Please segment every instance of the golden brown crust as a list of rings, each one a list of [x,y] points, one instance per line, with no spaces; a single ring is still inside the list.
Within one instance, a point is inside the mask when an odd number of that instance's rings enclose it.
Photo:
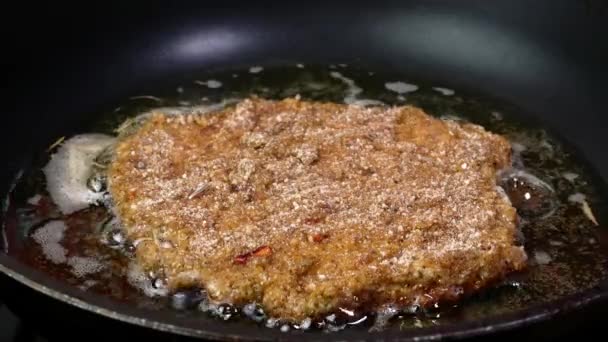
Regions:
[[[218,114],[180,117],[157,114],[138,130],[118,143],[115,159],[109,168],[109,188],[130,239],[142,239],[137,249],[137,260],[147,269],[163,268],[171,288],[196,284],[205,287],[213,300],[242,304],[255,301],[262,304],[272,316],[293,319],[322,315],[340,306],[374,306],[390,303],[429,305],[442,300],[454,300],[478,290],[525,266],[526,256],[522,248],[515,246],[516,210],[496,191],[496,170],[510,165],[510,146],[505,139],[478,126],[434,119],[415,107],[372,108],[291,100],[279,101],[248,99]]]

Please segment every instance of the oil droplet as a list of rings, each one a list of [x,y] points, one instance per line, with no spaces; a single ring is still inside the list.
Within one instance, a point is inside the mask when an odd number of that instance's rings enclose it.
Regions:
[[[538,265],[545,265],[550,263],[552,260],[551,256],[546,252],[544,251],[535,251],[534,254],[534,259]]]
[[[418,90],[418,86],[416,85],[398,81],[396,82],[389,82],[385,83],[385,88],[399,94],[404,94],[409,92],[413,92],[417,90]]]
[[[529,218],[533,218],[551,214],[555,210],[557,203],[554,190],[550,185],[533,175],[527,172],[520,170],[509,170],[500,177],[500,184],[509,198],[512,204],[517,210],[519,215]]]
[[[249,68],[249,72],[254,74],[259,73],[263,71],[263,67],[259,66],[253,66]]]

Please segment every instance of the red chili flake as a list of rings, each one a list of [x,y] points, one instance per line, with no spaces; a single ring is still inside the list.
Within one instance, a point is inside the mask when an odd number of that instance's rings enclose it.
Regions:
[[[330,236],[327,234],[323,234],[317,233],[312,236],[312,240],[317,243],[319,243],[323,241],[324,240]]]
[[[262,257],[271,255],[272,253],[272,248],[268,246],[261,246],[252,251],[239,255],[235,257],[234,262],[236,264],[246,264],[249,259],[254,256],[258,257]]]
[[[239,255],[235,258],[234,263],[237,264],[245,264],[250,256],[251,256],[251,253],[244,253],[246,254]]]
[[[272,250],[271,247],[267,246],[261,246],[252,252],[253,255],[256,256],[268,256],[272,254]]]
[[[137,195],[136,190],[131,190],[127,193],[127,197],[130,201],[131,200],[135,199]]]

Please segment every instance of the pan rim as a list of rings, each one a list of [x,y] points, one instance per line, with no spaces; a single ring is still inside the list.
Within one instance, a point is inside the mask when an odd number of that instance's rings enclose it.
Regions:
[[[0,271],[11,279],[39,293],[73,307],[114,320],[152,330],[184,336],[217,340],[270,340],[278,336],[276,329],[268,329],[267,336],[242,332],[229,332],[227,325],[224,329],[212,330],[194,327],[180,322],[178,317],[146,317],[155,311],[135,307],[105,296],[85,292],[64,283],[39,270],[24,264],[7,254],[0,252]],[[505,314],[501,314],[480,320],[473,320],[436,327],[420,328],[397,332],[362,333],[362,337],[356,337],[352,340],[366,341],[390,336],[391,340],[404,341],[429,341],[446,338],[459,339],[486,336],[518,328],[522,328],[543,322],[563,314],[592,305],[603,300],[608,300],[608,280],[604,280],[597,286],[553,301]],[[337,339],[346,340],[344,334],[337,333],[324,335],[322,339],[333,340]],[[291,339],[301,339],[311,335],[283,334]],[[159,316],[166,313],[157,310]],[[219,325],[225,323],[218,321]]]
[[[171,317],[164,311],[138,308],[107,296],[83,291],[13,257],[4,250],[0,249],[0,273],[4,274],[12,280],[52,299],[90,313],[134,326],[185,337],[223,341],[229,340],[250,341],[267,341],[287,338],[291,340],[307,340],[310,334],[281,333],[278,329],[263,328],[262,332],[251,329],[240,328],[235,331],[221,321],[204,320],[211,324],[213,328],[198,327],[191,321],[182,323],[177,315]],[[487,336],[520,328],[524,328],[547,321],[577,309],[581,309],[602,301],[608,302],[608,278],[605,278],[596,286],[549,302],[538,304],[522,309],[477,320],[468,320],[461,323],[451,323],[439,326],[409,329],[397,332],[393,331],[368,332],[356,331],[357,336],[345,331],[321,335],[315,334],[315,339],[324,340],[357,341],[383,340],[402,341],[434,341],[440,339],[461,339]],[[593,165],[588,165],[592,178],[601,177]],[[11,182],[11,188],[21,178],[22,166]],[[601,182],[600,192],[608,191],[608,183]],[[0,223],[4,222],[6,208],[2,208]],[[569,142],[561,140],[570,149],[577,149]],[[2,223],[0,232],[5,233],[6,227]],[[0,247],[5,240],[0,235]],[[2,205],[9,205],[4,200]]]
[[[306,340],[311,334],[280,333],[278,329],[263,328],[262,332],[244,328],[232,329],[222,321],[213,322],[208,319],[202,319],[213,325],[211,329],[199,326],[191,321],[181,321],[177,315],[171,316],[164,311],[139,308],[103,295],[83,291],[15,258],[2,249],[5,237],[0,235],[0,273],[25,286],[52,299],[90,313],[134,326],[187,337],[222,341],[229,340],[249,341],[290,340]],[[365,341],[375,340],[410,341],[434,341],[440,339],[461,339],[487,336],[520,328],[524,328],[541,323],[578,309],[582,309],[602,301],[608,302],[608,277],[595,286],[561,298],[522,309],[477,320],[470,320],[431,327],[409,329],[397,332],[393,331],[368,332],[356,331],[360,336],[344,331],[322,335],[314,334],[316,340]],[[599,180],[599,193],[608,194],[608,184],[588,158],[583,157],[588,172],[592,179]],[[13,176],[5,195],[12,193],[12,188],[21,178],[21,173],[27,168],[29,158],[21,158],[16,164],[17,171]],[[564,147],[580,156],[580,148],[553,129],[547,129],[548,133],[559,138]],[[10,201],[6,196],[0,203],[0,234],[6,234],[6,228],[4,224],[6,209]],[[530,112],[517,107],[524,116]],[[509,102],[500,101],[503,105]]]

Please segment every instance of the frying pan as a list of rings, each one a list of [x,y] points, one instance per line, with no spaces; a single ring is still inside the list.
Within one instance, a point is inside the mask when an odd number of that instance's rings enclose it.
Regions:
[[[18,171],[32,153],[45,148],[54,137],[73,134],[91,119],[89,114],[129,94],[146,92],[154,84],[198,70],[241,68],[257,65],[353,63],[379,70],[491,96],[521,108],[522,113],[559,135],[591,163],[598,181],[608,182],[608,159],[603,148],[608,145],[605,87],[608,72],[608,12],[603,1],[534,0],[478,1],[401,1],[394,3],[376,1],[363,7],[348,3],[318,4],[305,2],[242,4],[220,7],[199,2],[155,3],[132,1],[113,3],[77,4],[30,8],[15,8],[3,22],[8,25],[4,52],[6,107],[0,134],[0,147],[4,162],[0,175],[0,194],[5,197]],[[344,340],[465,338],[498,333],[529,337],[557,335],[602,314],[602,305],[608,301],[608,280],[588,291],[527,310],[481,320],[401,332],[390,331],[375,333],[348,330],[335,334],[288,334],[244,324],[195,319],[173,312],[142,309],[75,289],[0,252],[0,267],[4,299],[15,311],[48,326],[65,330],[75,323],[92,334],[112,332],[118,327],[135,334],[150,334],[160,331],[168,334],[215,339],[339,339]]]

